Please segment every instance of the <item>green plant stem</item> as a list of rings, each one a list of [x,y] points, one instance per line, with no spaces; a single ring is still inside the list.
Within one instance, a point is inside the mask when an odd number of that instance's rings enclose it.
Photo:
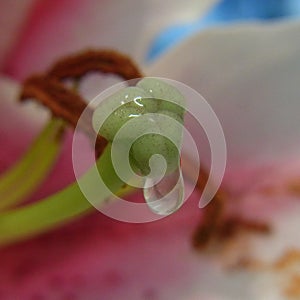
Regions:
[[[60,192],[36,203],[28,205],[24,207],[9,211],[0,214],[0,245],[12,243],[27,238],[56,227],[88,212],[92,209],[92,205],[85,198],[76,182],[72,184]],[[110,152],[112,146],[108,145],[103,153],[93,168],[97,168],[103,180],[112,192],[116,192],[121,189],[124,184],[115,173],[111,160]],[[83,184],[88,184],[92,189],[98,179],[93,178],[92,173],[93,170],[90,170],[80,179]],[[112,195],[107,191],[103,190],[102,195],[97,195],[100,203]]]
[[[27,197],[31,195],[44,180],[49,173],[56,160],[61,149],[61,134],[64,127],[64,122],[56,118],[52,118],[48,123],[39,136],[34,142],[23,157],[12,167],[0,175],[0,210],[6,209],[18,204],[27,199]]]

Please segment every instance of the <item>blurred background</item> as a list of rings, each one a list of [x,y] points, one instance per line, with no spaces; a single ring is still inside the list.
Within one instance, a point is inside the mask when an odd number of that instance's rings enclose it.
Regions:
[[[234,0],[220,0],[214,5],[199,19],[187,24],[174,24],[167,28],[163,29],[153,41],[147,54],[147,60],[150,61],[156,58],[170,47],[181,41],[182,39],[187,37],[200,30],[207,29],[216,26],[223,26],[228,24],[232,24],[240,22],[249,22],[253,21],[258,22],[274,22],[289,19],[295,19],[300,17],[300,0]]]

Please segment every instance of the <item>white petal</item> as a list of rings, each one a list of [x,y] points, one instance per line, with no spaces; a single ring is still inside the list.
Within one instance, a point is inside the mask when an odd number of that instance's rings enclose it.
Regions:
[[[211,105],[217,114],[222,124],[227,141],[228,151],[228,164],[233,165],[255,162],[271,163],[290,154],[299,154],[300,144],[300,100],[300,23],[284,22],[270,25],[252,24],[212,29],[199,33],[165,55],[147,70],[146,74],[150,76],[163,76],[184,82],[202,94]]]

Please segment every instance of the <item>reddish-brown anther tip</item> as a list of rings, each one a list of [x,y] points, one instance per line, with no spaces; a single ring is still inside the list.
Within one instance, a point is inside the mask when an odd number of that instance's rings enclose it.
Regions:
[[[75,127],[84,110],[89,110],[84,113],[86,119],[81,122],[82,129],[89,135],[93,136],[94,134],[91,121],[93,112],[87,105],[83,98],[75,91],[63,85],[62,80],[67,78],[75,80],[79,80],[90,72],[97,72],[114,74],[126,80],[143,77],[135,63],[127,56],[112,50],[88,50],[72,55],[70,55],[58,60],[45,75],[36,75],[29,78],[24,82],[20,97],[21,102],[28,99],[33,99],[50,109],[53,115],[64,120],[73,127]],[[98,135],[95,146],[97,157],[101,154],[108,141]]]
[[[94,72],[109,73],[114,74],[126,80],[144,77],[134,62],[127,56],[116,51],[112,50],[87,50],[74,55],[71,55],[58,61],[52,66],[48,72],[49,76],[59,79],[59,80],[67,78],[80,78],[84,76],[90,72]]]

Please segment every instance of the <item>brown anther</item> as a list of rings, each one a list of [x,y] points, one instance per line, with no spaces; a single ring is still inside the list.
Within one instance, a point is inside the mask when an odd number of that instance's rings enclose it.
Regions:
[[[193,243],[194,247],[200,250],[205,248],[213,241],[221,242],[233,237],[237,234],[242,231],[264,234],[270,233],[271,229],[269,225],[265,223],[257,221],[249,220],[233,216],[230,217],[226,216],[229,197],[225,192],[224,188],[220,188],[210,203],[204,209],[202,219],[195,231],[193,237]],[[196,186],[196,188],[202,191],[208,179],[208,174],[205,169],[201,169],[199,175]]]
[[[251,220],[249,220],[242,218],[233,216],[233,217],[226,219],[223,223],[219,231],[218,232],[218,238],[221,240],[225,240],[233,237],[241,231],[248,232],[263,234],[269,234],[271,233],[271,229],[269,225],[263,222]]]
[[[111,73],[117,75],[126,80],[144,77],[133,61],[127,56],[115,51],[111,50],[105,50],[97,51],[93,50],[89,50],[62,59],[55,63],[52,67],[48,72],[48,75],[52,77],[60,80],[68,78],[76,79],[77,78],[79,79],[88,73],[91,72]]]
[[[288,192],[292,195],[296,196],[300,196],[300,181],[298,178],[297,180],[290,182],[287,187]]]
[[[84,100],[75,92],[67,88],[56,79],[45,76],[33,76],[24,81],[23,89],[20,96],[20,100],[23,101],[29,99],[34,99],[51,110],[53,115],[66,121],[75,128],[80,117],[83,111],[87,109],[86,115],[87,117],[82,123],[82,129],[89,135],[93,135],[93,128],[91,123],[93,111],[88,108]],[[99,137],[96,142],[97,152],[101,152],[104,148],[107,142],[103,138]]]
[[[203,249],[209,244],[221,227],[224,210],[224,204],[223,199],[217,194],[208,205],[204,209],[203,218],[197,227],[193,235],[193,244],[195,248],[199,249]]]
[[[135,64],[127,56],[112,50],[102,50],[98,51],[90,50],[81,53],[65,57],[54,64],[47,74],[33,76],[29,78],[24,82],[22,91],[20,97],[22,101],[29,99],[34,99],[48,108],[49,108],[54,116],[61,118],[67,122],[72,126],[75,127],[84,110],[86,109],[87,105],[77,92],[68,88],[63,85],[62,80],[68,78],[78,81],[89,72],[111,73],[117,75],[126,80],[143,77]],[[89,135],[94,135],[93,128],[91,123],[93,111],[89,109],[84,115],[86,119],[81,122],[82,129]],[[96,143],[96,153],[98,157],[108,142],[102,137],[98,136]]]
[[[27,79],[24,83],[23,89],[20,96],[20,100],[23,101],[29,99],[34,99],[50,109],[54,116],[61,118],[68,122],[71,126],[75,127],[80,116],[86,107],[86,104],[82,98],[75,92],[67,88],[61,83],[57,80],[50,77],[39,75],[41,76],[33,76]],[[92,114],[92,110],[89,114],[91,116]]]

